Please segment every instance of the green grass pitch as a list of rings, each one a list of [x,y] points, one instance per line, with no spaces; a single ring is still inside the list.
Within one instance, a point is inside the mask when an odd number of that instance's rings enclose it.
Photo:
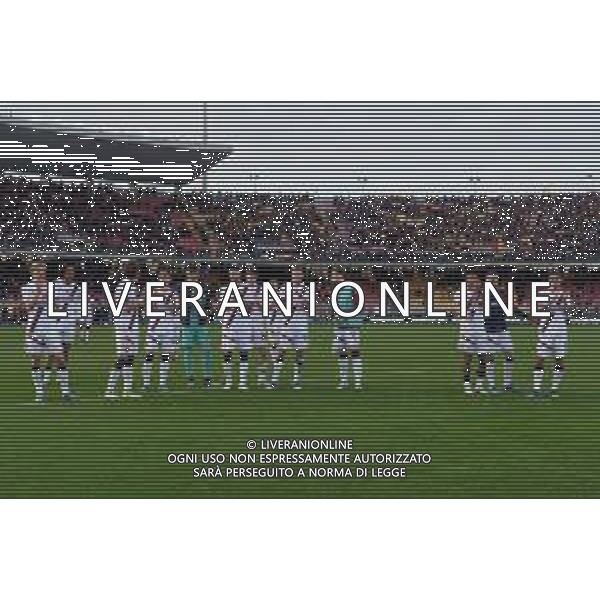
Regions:
[[[595,326],[571,326],[566,378],[559,399],[533,400],[525,395],[530,388],[535,332],[530,326],[514,326],[516,393],[468,399],[463,394],[455,327],[448,325],[402,324],[370,324],[363,329],[364,391],[337,392],[337,363],[330,351],[331,329],[326,326],[312,328],[303,391],[291,391],[284,386],[278,390],[221,391],[186,388],[178,358],[172,370],[172,393],[107,403],[102,397],[112,356],[112,333],[109,327],[95,327],[90,343],[77,343],[73,353],[70,384],[79,401],[69,406],[62,405],[55,390],[46,405],[34,404],[28,361],[23,352],[21,328],[0,327],[0,357],[3,379],[0,407],[0,496],[5,497],[395,497],[598,497],[600,493],[600,404],[596,350],[600,334]],[[247,440],[270,438],[353,438],[356,453],[419,452],[432,454],[430,465],[407,465],[407,478],[206,479],[193,477],[193,465],[168,465],[168,453],[245,453]]]

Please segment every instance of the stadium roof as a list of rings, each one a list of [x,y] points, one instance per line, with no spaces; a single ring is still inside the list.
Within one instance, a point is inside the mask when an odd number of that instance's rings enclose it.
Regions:
[[[79,178],[105,180],[112,183],[127,183],[181,185],[191,183],[232,153],[232,149],[221,146],[194,148],[147,141],[120,141],[80,134],[66,133],[39,127],[35,128],[0,122],[0,171],[5,172],[19,172],[68,178]]]

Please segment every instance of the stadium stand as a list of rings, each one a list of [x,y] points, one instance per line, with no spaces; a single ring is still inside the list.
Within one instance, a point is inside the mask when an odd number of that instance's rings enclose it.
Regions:
[[[66,252],[73,251],[101,253],[177,256],[217,259],[247,259],[270,258],[322,261],[469,261],[479,257],[545,261],[590,258],[599,255],[600,237],[596,216],[600,210],[600,195],[595,193],[564,195],[535,195],[495,198],[469,196],[419,199],[393,197],[337,198],[331,206],[303,195],[239,194],[227,193],[159,195],[151,191],[134,193],[110,187],[35,181],[11,176],[0,181],[0,234],[2,249],[12,251]]]

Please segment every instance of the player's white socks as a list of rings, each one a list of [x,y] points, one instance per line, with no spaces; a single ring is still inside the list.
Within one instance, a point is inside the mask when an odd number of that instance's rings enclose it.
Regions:
[[[162,388],[166,387],[168,382],[168,378],[170,363],[168,360],[162,360],[160,364],[159,371],[159,386]]]
[[[477,392],[481,392],[485,389],[484,388],[485,379],[478,374],[477,375],[476,377],[475,388]]]
[[[56,373],[56,377],[59,387],[60,391],[63,396],[70,394],[69,381],[69,374],[68,369],[66,367],[57,369]]]
[[[233,365],[231,361],[228,361],[223,363],[223,367],[224,383],[226,387],[230,387],[232,384],[232,375]]]
[[[294,365],[293,377],[292,384],[294,386],[300,386],[301,384],[303,363],[302,362],[297,360]]]
[[[146,359],[142,365],[142,384],[144,388],[148,388],[150,386],[151,382],[152,371],[153,365],[153,361]]]
[[[544,371],[543,367],[541,368],[536,368],[534,369],[533,380],[533,386],[535,391],[537,391],[541,390],[544,377]]]
[[[557,390],[564,376],[564,368],[555,366],[553,371],[551,387],[553,391]]]
[[[477,393],[486,393],[486,390],[484,389],[486,370],[486,364],[480,356],[477,367],[475,389]]]
[[[272,385],[278,385],[282,369],[283,369],[283,361],[278,358],[275,362],[273,366],[272,381]]]
[[[492,390],[495,386],[495,362],[496,361],[492,360],[487,362],[485,368],[487,383],[488,387]]]
[[[360,388],[362,385],[362,359],[359,355],[359,357],[352,357],[352,366],[354,382],[355,387]]]
[[[464,366],[463,373],[463,385],[465,393],[472,394],[473,392],[471,385],[471,369],[470,364]]]
[[[248,374],[248,361],[241,360],[239,366],[239,388],[247,388]]]
[[[33,367],[31,371],[32,379],[37,399],[43,397],[45,390],[44,378],[43,369]]]
[[[348,386],[348,382],[349,362],[349,358],[346,356],[340,356],[338,361],[339,377],[339,387],[343,388]]]
[[[266,384],[267,380],[267,369],[265,365],[257,365],[256,370],[257,383],[259,386],[263,386]]]
[[[114,366],[109,375],[107,387],[107,393],[111,393],[115,391],[118,382],[122,375],[122,369],[115,368]]]
[[[513,366],[512,361],[512,357],[506,357],[504,363],[504,388],[507,389],[512,387],[512,368]]]
[[[131,392],[133,387],[133,365],[125,365],[122,370],[123,380],[123,388],[126,393]]]

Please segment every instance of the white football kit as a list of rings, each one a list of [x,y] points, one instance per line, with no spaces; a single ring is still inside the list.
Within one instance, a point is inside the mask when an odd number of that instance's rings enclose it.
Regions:
[[[538,326],[538,337],[536,351],[537,356],[544,358],[561,358],[565,356],[567,352],[568,342],[568,333],[567,329],[568,319],[568,309],[570,302],[568,295],[562,292],[554,292],[549,294],[548,310],[552,316],[546,318],[542,318]]]
[[[231,352],[235,350],[244,351],[250,351],[254,346],[254,320],[249,311],[249,316],[242,315],[238,309],[229,309],[229,314],[225,314],[221,319],[222,328],[221,339],[222,350],[225,352]],[[247,294],[250,290],[245,285],[241,284],[237,286],[247,310],[248,310]],[[220,298],[224,298],[227,287],[223,287],[220,291]]]
[[[268,331],[269,317],[262,317],[262,287],[255,285],[247,288],[244,299],[250,315],[251,322],[250,326],[251,330],[250,340],[253,348],[261,347],[265,345],[268,339]]]
[[[58,278],[54,285],[54,296],[55,300],[54,305],[57,311],[67,311],[68,317],[57,317],[56,320],[61,342],[69,344],[74,341],[81,310],[81,293],[80,288],[75,282],[69,283],[65,282],[62,278]]]
[[[302,350],[308,348],[309,305],[310,300],[308,286],[292,286],[292,315],[289,319],[283,315],[281,311],[277,311],[273,321],[273,334],[276,346],[280,349],[285,349]],[[285,294],[285,287],[278,292],[282,298]]]
[[[332,344],[332,353],[336,355],[343,351],[353,351],[360,350],[361,336],[361,330],[357,327],[344,329],[337,327],[335,331]]]
[[[165,288],[156,292],[154,295],[161,296],[161,300],[154,303],[152,308],[156,311],[165,313],[165,317],[149,317],[146,338],[145,350],[147,354],[153,354],[159,350],[166,354],[171,354],[176,351],[180,335],[181,324],[178,312],[179,310],[179,299],[177,293],[171,289]]]
[[[489,353],[512,354],[514,349],[511,332],[508,330],[493,333],[489,335],[490,343]]]
[[[38,293],[40,291],[36,304],[29,309],[25,333],[25,352],[29,355],[47,355],[60,354],[62,350],[60,335],[55,318],[48,317],[48,302],[47,287],[46,283],[38,284],[30,282],[22,288],[21,296],[24,302],[31,303]]]
[[[121,315],[114,318],[115,342],[115,347],[117,356],[137,354],[139,346],[140,322],[137,308],[130,308],[131,301],[139,298],[139,288],[134,282],[131,287]],[[128,282],[124,280],[119,283],[113,296],[117,304]]]
[[[461,352],[467,354],[477,354],[486,353],[491,350],[491,344],[489,338],[485,330],[484,311],[482,306],[478,306],[476,297],[472,295],[467,295],[467,313],[465,317],[459,317],[458,321],[459,325],[459,335],[457,349]]]

